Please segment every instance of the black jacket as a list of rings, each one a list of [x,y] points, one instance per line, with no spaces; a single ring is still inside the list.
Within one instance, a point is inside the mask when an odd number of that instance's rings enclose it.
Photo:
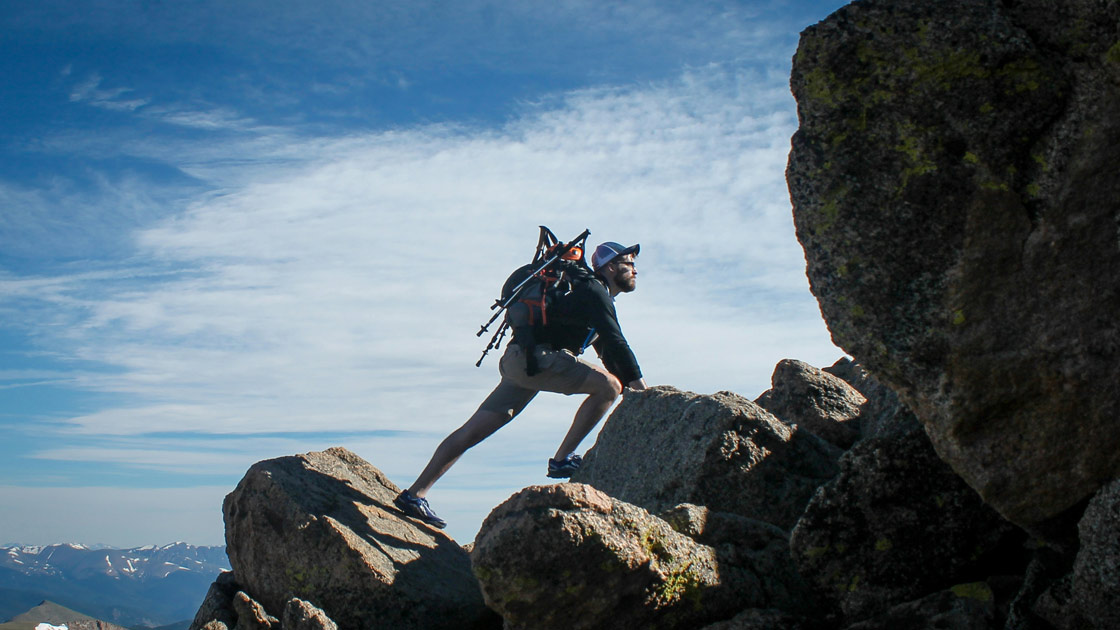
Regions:
[[[547,313],[548,326],[534,325],[530,331],[525,327],[514,327],[513,342],[523,346],[546,343],[555,349],[566,349],[578,355],[594,337],[593,345],[608,371],[617,377],[624,385],[643,377],[640,367],[621,330],[613,300],[609,293],[605,279],[597,274],[588,276],[572,281],[572,289],[569,294],[549,305]]]

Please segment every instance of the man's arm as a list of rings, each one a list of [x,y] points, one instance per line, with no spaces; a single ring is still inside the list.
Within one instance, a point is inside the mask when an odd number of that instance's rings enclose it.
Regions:
[[[641,370],[634,355],[622,333],[613,302],[606,290],[600,283],[591,293],[587,305],[590,323],[595,329],[599,336],[594,345],[607,369],[628,386],[632,383],[644,386]]]

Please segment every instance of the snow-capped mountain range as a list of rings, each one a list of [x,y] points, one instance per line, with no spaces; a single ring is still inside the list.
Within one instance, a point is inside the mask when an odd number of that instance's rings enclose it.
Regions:
[[[209,586],[219,573],[230,568],[224,546],[195,546],[184,543],[121,549],[70,544],[39,546],[16,545],[0,547],[0,623],[46,599],[104,620],[124,626],[156,626],[192,618]]]
[[[173,543],[162,546],[147,546],[128,549],[95,548],[74,544],[63,544],[44,546],[26,546],[0,547],[0,567],[12,569],[26,575],[63,576],[80,579],[96,575],[143,580],[154,578],[165,578],[176,571],[197,572],[212,576],[223,570],[228,570],[229,564],[224,547],[202,547],[181,543]]]

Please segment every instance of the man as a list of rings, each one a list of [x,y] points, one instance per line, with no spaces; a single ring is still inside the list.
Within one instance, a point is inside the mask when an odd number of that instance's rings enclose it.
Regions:
[[[415,482],[395,499],[394,503],[407,515],[439,528],[447,525],[430,507],[425,497],[437,480],[445,474],[461,455],[509,422],[541,391],[588,395],[577,411],[571,426],[555,454],[548,462],[548,477],[568,479],[581,465],[581,457],[574,452],[622,393],[623,386],[634,390],[645,389],[646,385],[635,357],[621,331],[614,306],[614,299],[618,294],[632,292],[636,287],[635,259],[640,245],[626,247],[614,242],[606,242],[597,247],[592,257],[593,278],[575,285],[572,292],[549,317],[555,323],[534,328],[513,324],[513,335],[499,364],[501,382],[465,424],[445,438]],[[589,341],[595,347],[606,369],[577,358]]]

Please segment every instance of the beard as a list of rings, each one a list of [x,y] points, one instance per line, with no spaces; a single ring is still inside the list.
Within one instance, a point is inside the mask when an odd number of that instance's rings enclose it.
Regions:
[[[615,274],[613,280],[614,284],[618,287],[621,293],[626,293],[633,292],[636,288],[636,276],[631,274],[628,277],[625,271],[621,270]]]

